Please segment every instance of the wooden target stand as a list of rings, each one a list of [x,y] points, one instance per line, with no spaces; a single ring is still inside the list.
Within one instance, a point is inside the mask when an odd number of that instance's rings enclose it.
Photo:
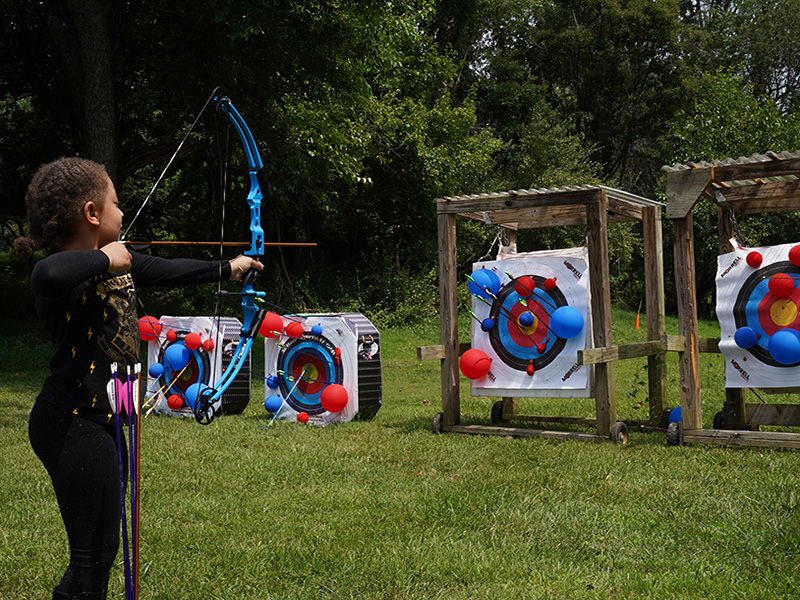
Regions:
[[[674,233],[674,260],[680,334],[685,339],[685,350],[680,353],[679,363],[681,384],[682,423],[671,423],[667,433],[668,445],[695,443],[770,447],[800,448],[800,433],[758,431],[759,425],[800,426],[800,405],[786,404],[747,403],[744,389],[726,388],[724,409],[716,416],[714,429],[702,429],[701,394],[699,375],[699,356],[701,352],[718,353],[719,338],[699,338],[698,326],[694,249],[693,208],[703,198],[717,204],[719,246],[721,254],[732,251],[729,241],[733,236],[733,224],[730,214],[743,215],[794,210],[800,209],[800,153],[770,154],[706,163],[693,163],[662,167],[667,173],[667,202],[666,217],[672,220]]]
[[[664,356],[665,351],[682,349],[679,338],[665,335],[664,316],[665,312],[662,249],[661,204],[629,193],[602,186],[584,186],[564,189],[522,190],[498,193],[437,199],[440,291],[440,323],[441,345],[418,347],[418,360],[441,359],[442,412],[433,417],[433,431],[596,441],[609,440],[626,443],[628,438],[627,425],[616,419],[613,362],[620,359],[648,357],[649,424],[660,424],[664,410],[666,363]],[[520,414],[518,398],[504,397],[501,402],[502,411],[492,410],[492,426],[461,424],[460,401],[459,356],[470,344],[459,345],[457,303],[456,216],[466,217],[503,228],[509,239],[515,242],[518,229],[575,225],[586,226],[591,294],[591,314],[594,348],[577,353],[579,365],[594,365],[592,387],[596,410],[596,418]],[[646,307],[648,342],[612,346],[609,261],[607,229],[609,222],[642,221],[644,234]],[[596,426],[597,433],[555,431],[500,425],[505,421],[517,421],[525,423],[553,423]]]

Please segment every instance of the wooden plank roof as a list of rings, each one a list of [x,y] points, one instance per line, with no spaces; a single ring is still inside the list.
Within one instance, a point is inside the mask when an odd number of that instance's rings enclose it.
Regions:
[[[800,151],[770,152],[743,157],[662,166],[662,170],[667,173],[667,218],[684,218],[700,198],[704,196],[721,205],[731,206],[740,214],[746,214],[797,209],[800,205]]]
[[[591,202],[605,201],[610,222],[640,220],[642,208],[664,204],[628,192],[601,185],[577,186],[513,190],[493,193],[443,197],[435,200],[438,213],[453,213],[487,223],[501,225],[514,229],[566,225],[579,225],[587,223],[585,205]]]

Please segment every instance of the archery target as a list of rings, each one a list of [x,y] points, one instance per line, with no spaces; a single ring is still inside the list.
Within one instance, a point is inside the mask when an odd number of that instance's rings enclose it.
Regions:
[[[800,249],[800,245],[793,244],[756,248],[739,247],[732,239],[735,251],[718,257],[718,267],[716,279],[717,303],[716,307],[721,335],[719,347],[725,359],[726,388],[787,388],[800,386],[800,290],[796,285],[800,272],[795,253]]]
[[[474,263],[473,273],[486,268],[497,274],[501,283],[500,289],[482,299],[473,293],[472,307],[474,315],[471,332],[471,345],[487,354],[491,360],[489,372],[483,377],[472,380],[472,395],[548,397],[590,397],[591,368],[577,363],[577,352],[591,346],[591,331],[589,310],[588,253],[585,248],[530,253],[500,260]],[[486,327],[486,318],[491,319],[491,327]]]
[[[283,334],[275,338],[265,338],[265,370],[268,384],[265,388],[265,405],[279,406],[274,418],[296,422],[302,413],[308,415],[308,422],[319,425],[348,421],[360,415],[364,418],[372,417],[380,405],[380,347],[377,331],[363,315],[349,313],[344,314],[294,315],[284,319],[285,323],[292,321],[302,324],[302,334],[296,337]],[[342,385],[347,393],[347,401],[343,409],[337,412],[328,411],[323,404],[325,389],[332,384]],[[374,396],[377,391],[377,407]],[[377,372],[377,389],[375,378]]]
[[[187,317],[165,316],[159,320],[163,329],[159,338],[148,342],[148,366],[159,364],[160,373],[156,378],[148,372],[146,400],[155,403],[155,412],[171,416],[194,417],[187,401],[187,392],[193,384],[203,384],[213,387],[228,365],[242,324],[235,318]],[[250,391],[249,356],[245,365],[214,407],[217,412],[241,412],[249,399]],[[204,348],[190,349],[185,346],[185,337],[191,333],[198,333],[203,340],[213,340],[213,346],[209,351]],[[169,408],[167,400],[172,395],[178,395],[182,401],[181,408]],[[185,366],[173,359],[184,352],[188,354],[188,361]],[[166,331],[174,332],[172,341],[166,337]],[[237,402],[239,395],[244,398],[244,406]]]

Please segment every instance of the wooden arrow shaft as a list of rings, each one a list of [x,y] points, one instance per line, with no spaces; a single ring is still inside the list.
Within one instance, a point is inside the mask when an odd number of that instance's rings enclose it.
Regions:
[[[236,246],[240,247],[249,246],[251,242],[224,242],[202,241],[158,241],[136,240],[126,240],[121,243],[128,245],[196,245],[227,246]],[[312,243],[298,242],[294,243],[286,242],[264,242],[263,246],[277,246],[300,247],[316,247],[317,243]]]

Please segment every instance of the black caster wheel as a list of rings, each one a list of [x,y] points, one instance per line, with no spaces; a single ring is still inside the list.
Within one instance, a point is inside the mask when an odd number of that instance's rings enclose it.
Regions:
[[[501,425],[509,423],[502,418],[503,406],[503,401],[498,401],[493,404],[491,411],[491,421],[493,425]]]
[[[680,429],[682,425],[678,422],[671,422],[667,428],[666,435],[667,446],[677,446],[681,444],[681,433]]]
[[[621,421],[617,421],[612,427],[611,432],[611,441],[614,443],[627,444],[629,438],[628,435],[628,429],[625,423]]]
[[[724,429],[726,422],[724,411],[720,411],[715,414],[713,422],[713,429]]]
[[[434,416],[432,424],[432,432],[435,434],[439,434],[443,433],[443,413],[439,412]]]

